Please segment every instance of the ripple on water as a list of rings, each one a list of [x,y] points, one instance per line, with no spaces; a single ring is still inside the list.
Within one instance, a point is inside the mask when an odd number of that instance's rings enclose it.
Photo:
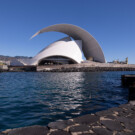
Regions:
[[[128,92],[126,88],[121,88],[121,74],[134,74],[135,72],[89,72],[83,73],[85,72],[61,73],[49,73],[27,72],[18,72],[16,73],[1,73],[0,76],[0,126],[1,130],[10,128],[14,128],[24,126],[35,125],[33,124],[45,125],[52,121],[60,119],[66,119],[71,118],[85,114],[94,112],[112,107],[127,102],[127,98]]]

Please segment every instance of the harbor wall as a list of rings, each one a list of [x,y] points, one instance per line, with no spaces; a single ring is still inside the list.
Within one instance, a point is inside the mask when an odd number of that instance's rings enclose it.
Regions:
[[[37,71],[40,72],[88,72],[103,71],[135,71],[135,65],[133,64],[120,64],[104,63],[100,63],[92,62],[90,63],[83,63],[79,64],[63,65],[58,65],[42,66],[37,66]]]
[[[4,71],[11,72],[34,72],[32,71],[37,72],[35,71],[40,72],[88,72],[105,71],[135,71],[135,64],[119,64],[107,63],[103,63],[92,62],[88,63],[75,64],[59,65],[53,65],[37,66],[9,66],[5,68],[1,67],[0,68],[0,72]]]

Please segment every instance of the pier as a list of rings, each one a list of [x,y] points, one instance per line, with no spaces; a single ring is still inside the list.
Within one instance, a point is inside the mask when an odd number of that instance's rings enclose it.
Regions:
[[[121,76],[122,84],[124,87],[129,87],[135,85],[135,75],[123,75]]]
[[[129,101],[131,102],[135,100],[135,75],[122,75],[121,78],[123,88],[124,87],[128,87],[129,91]]]

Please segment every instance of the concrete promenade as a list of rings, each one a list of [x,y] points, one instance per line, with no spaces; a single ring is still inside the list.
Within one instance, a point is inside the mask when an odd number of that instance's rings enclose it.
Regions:
[[[35,71],[40,72],[87,72],[104,71],[135,71],[135,64],[120,64],[106,63],[90,62],[88,63],[75,64],[59,65],[53,65],[37,66],[9,66],[8,69],[4,70],[5,69],[0,68],[0,72],[29,72],[37,72]]]
[[[63,65],[51,65],[41,66],[37,66],[37,71],[40,72],[89,72],[93,71],[91,72],[98,71],[135,71],[135,64],[120,64],[106,63],[90,62],[88,63],[75,64]]]
[[[107,110],[98,112],[94,114],[89,114],[71,119],[67,120],[49,123],[48,126],[38,126],[38,125],[27,127],[19,128],[15,129],[11,129],[1,132],[0,135],[135,135],[135,101],[132,101],[131,103],[120,105],[119,107],[115,107]]]

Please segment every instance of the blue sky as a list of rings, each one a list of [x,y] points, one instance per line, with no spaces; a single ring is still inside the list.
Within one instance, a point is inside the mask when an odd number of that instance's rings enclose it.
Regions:
[[[44,33],[30,40],[30,37],[39,30],[50,25],[61,23],[67,23],[76,25],[81,27],[86,30],[97,40],[101,47],[104,53],[105,57],[107,61],[111,61],[115,59],[124,60],[127,56],[129,59],[129,63],[135,64],[135,0],[0,0],[0,55],[19,56],[34,56],[42,49],[46,46],[55,41],[66,36],[66,35],[61,33],[53,32]]]

